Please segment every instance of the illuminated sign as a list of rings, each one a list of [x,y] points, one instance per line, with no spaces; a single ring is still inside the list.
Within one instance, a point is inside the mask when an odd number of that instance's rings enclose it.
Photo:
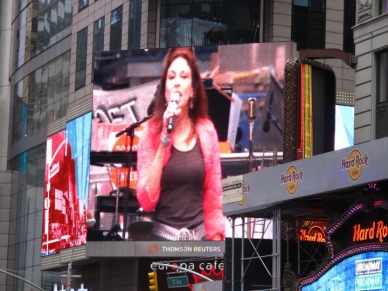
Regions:
[[[361,224],[358,224],[354,225],[353,237],[353,241],[355,242],[372,240],[376,239],[380,242],[384,242],[385,239],[388,235],[388,226],[384,224],[384,221],[379,221],[375,222],[374,220],[371,227],[363,228],[361,228]]]
[[[388,202],[383,200],[375,199],[364,204],[360,203],[355,204],[336,222],[327,229],[327,244],[329,251],[328,259],[322,264],[322,268],[316,271],[314,275],[304,278],[299,281],[299,286],[298,290],[304,291],[329,290],[386,290],[382,288],[388,285],[388,245],[386,241],[388,234],[388,226],[386,225],[388,208]]]
[[[326,236],[322,227],[318,226],[313,226],[307,229],[301,229],[300,232],[300,241],[306,241],[317,242],[321,243],[326,242]]]
[[[292,165],[288,168],[286,173],[281,173],[280,177],[280,181],[281,185],[285,185],[288,193],[291,194],[295,194],[298,188],[299,182],[300,181],[304,182],[303,181],[303,168],[298,171],[296,167]]]
[[[94,64],[93,110],[89,196],[89,212],[95,215],[96,222],[95,229],[102,231],[96,240],[104,240],[104,236],[114,225],[118,225],[120,229],[113,238],[117,240],[144,241],[157,240],[154,235],[162,228],[172,230],[155,222],[160,204],[157,203],[152,212],[145,212],[140,206],[137,189],[139,185],[137,171],[141,168],[137,152],[146,124],[141,122],[152,113],[152,102],[159,93],[163,65],[168,49],[147,49],[147,50],[107,51],[96,52]],[[283,126],[284,99],[283,86],[285,78],[284,69],[287,59],[292,55],[292,43],[287,42],[195,47],[193,50],[199,66],[201,80],[205,86],[209,110],[209,116],[217,130],[220,151],[223,157],[233,153],[247,153],[250,138],[249,131],[250,121],[247,108],[249,98],[256,98],[257,117],[254,121],[252,138],[255,152],[277,148],[280,152],[283,148],[283,137],[278,128]],[[242,182],[225,186],[224,190],[232,194],[225,196],[225,203],[235,202],[241,205],[251,190],[250,185]],[[192,201],[184,201],[170,216],[170,220],[184,221],[186,211],[182,210]],[[147,249],[150,256],[169,252],[170,248],[156,244],[150,244]],[[222,177],[232,176],[227,167],[222,167]],[[182,236],[168,235],[168,241],[178,240]],[[242,166],[240,175],[246,172],[246,165]],[[135,129],[134,136],[126,129]],[[186,236],[186,240],[194,240],[192,236]],[[116,195],[120,196],[117,205],[115,199]],[[203,239],[197,246],[204,246]],[[194,249],[186,252],[200,252]],[[227,223],[224,218],[220,223]],[[203,251],[204,256],[209,251]],[[187,243],[182,246],[189,247]],[[203,136],[199,135],[200,141]]]
[[[161,265],[154,265],[158,276],[158,284],[159,290],[167,290],[173,287],[178,288],[182,291],[192,291],[195,284],[203,282],[207,282],[207,280],[201,276],[206,277],[214,281],[223,280],[225,268],[223,259],[217,258],[205,258],[201,259],[193,259],[176,261],[160,262],[171,266]],[[146,263],[146,261],[142,259],[142,263]],[[150,270],[153,270],[150,262]],[[144,281],[148,279],[144,275]],[[193,274],[189,271],[195,272]]]
[[[309,279],[301,279],[301,285],[298,290],[305,291],[314,291],[335,290],[339,291],[350,290],[385,290],[384,286],[388,286],[388,251],[368,251],[347,258],[338,262],[330,267],[331,268],[325,267],[326,271],[315,277],[315,280]]]
[[[355,262],[356,275],[355,282],[355,290],[370,290],[381,289],[383,285],[382,284],[383,261],[382,258],[375,258],[371,259],[359,260]]]
[[[89,113],[73,120],[66,124],[66,129],[50,136],[47,138],[46,155],[46,162],[44,198],[43,205],[44,212],[42,224],[42,236],[41,255],[45,256],[59,253],[61,249],[68,248],[86,243],[86,228],[82,226],[87,218],[89,174],[90,135],[91,129],[91,114]]]

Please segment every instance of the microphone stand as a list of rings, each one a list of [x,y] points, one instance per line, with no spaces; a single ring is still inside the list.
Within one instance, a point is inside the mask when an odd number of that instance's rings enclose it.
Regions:
[[[249,106],[249,151],[248,168],[248,172],[252,172],[253,170],[253,136],[254,124],[256,117],[256,108],[255,103],[256,105],[256,100],[255,98],[251,98],[248,100]]]
[[[115,137],[119,137],[124,134],[126,134],[130,138],[130,142],[128,154],[127,165],[128,171],[126,179],[126,185],[124,201],[124,221],[123,230],[122,228],[123,235],[122,239],[125,240],[125,238],[127,227],[127,220],[128,206],[130,191],[130,181],[132,165],[132,157],[134,152],[133,149],[133,142],[135,134],[135,129],[141,125],[143,123],[151,118],[153,114],[150,114],[138,122],[132,124],[123,130],[119,132],[115,135]],[[117,196],[118,198],[120,185],[118,182],[117,189]]]
[[[278,130],[281,135],[282,136],[283,136],[283,132],[278,120],[272,113],[272,106],[270,106],[267,111],[267,116],[268,116],[270,120]]]
[[[270,97],[270,99],[266,114],[266,120],[264,123],[264,125],[266,121],[271,121],[278,130],[281,135],[282,136],[283,136],[283,132],[281,127],[277,118],[273,116],[272,111],[272,107],[274,91],[272,91]],[[264,126],[263,127],[264,129]]]

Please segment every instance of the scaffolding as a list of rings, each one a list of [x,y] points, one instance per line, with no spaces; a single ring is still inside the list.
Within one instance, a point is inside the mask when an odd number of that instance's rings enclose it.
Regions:
[[[232,264],[231,277],[231,291],[239,290],[244,291],[269,290],[273,291],[288,290],[296,290],[299,278],[306,277],[316,270],[326,260],[328,255],[325,243],[317,243],[300,240],[300,232],[303,221],[310,221],[319,222],[328,226],[336,220],[360,194],[360,186],[346,189],[342,189],[330,194],[320,193],[289,201],[281,201],[269,207],[258,205],[250,205],[252,209],[248,211],[241,210],[239,214],[228,215],[232,230],[232,251],[231,258],[232,262],[239,260],[240,264],[239,273],[234,269],[236,265]],[[270,277],[271,286],[248,286],[244,284],[249,269],[257,259],[265,270],[265,275]],[[270,254],[263,254],[260,248],[261,240],[269,238],[272,240],[272,249]],[[249,243],[241,243],[241,258],[236,257],[237,252],[235,246],[237,240],[245,241]],[[244,256],[246,246],[252,247],[252,255]],[[256,180],[266,169],[247,174],[256,176]],[[291,253],[290,244],[296,245],[296,254]],[[282,254],[282,243],[286,245],[286,250]],[[264,195],[261,193],[251,193],[251,195]],[[290,255],[298,259],[291,260]],[[309,162],[314,163],[314,156]],[[278,162],[272,162],[273,166]],[[272,193],[265,193],[271,196]]]

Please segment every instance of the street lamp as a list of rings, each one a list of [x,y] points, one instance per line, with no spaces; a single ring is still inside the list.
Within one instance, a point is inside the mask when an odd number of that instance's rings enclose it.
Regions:
[[[72,265],[74,250],[76,241],[78,237],[79,232],[84,225],[87,224],[88,227],[93,227],[96,222],[96,221],[93,217],[92,219],[88,219],[83,222],[78,229],[74,238],[71,254],[70,261],[68,265],[67,274],[67,281],[66,290],[69,291],[71,290],[71,278],[73,277],[72,274]]]

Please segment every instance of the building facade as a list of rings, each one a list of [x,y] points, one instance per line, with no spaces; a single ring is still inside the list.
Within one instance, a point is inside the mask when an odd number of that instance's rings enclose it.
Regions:
[[[175,46],[291,41],[297,43],[297,49],[338,49],[359,57],[356,69],[337,59],[326,59],[318,60],[331,66],[336,73],[337,102],[355,106],[355,144],[387,136],[387,39],[386,34],[387,8],[384,1],[346,1],[324,0],[318,1],[296,0],[226,1],[110,0],[24,0],[14,1],[0,0],[0,96],[2,103],[0,110],[0,138],[2,146],[0,150],[0,232],[1,242],[0,269],[7,270],[50,291],[53,284],[64,285],[65,281],[60,275],[65,273],[71,254],[69,250],[62,251],[60,256],[41,258],[44,179],[47,137],[65,128],[66,122],[91,111],[92,107],[93,72],[93,57],[95,51],[159,48]],[[74,248],[74,258],[82,263],[76,264],[86,288],[97,290],[118,290],[122,288],[142,290],[148,286],[138,286],[138,271],[144,263],[135,258],[94,262],[85,260],[85,247]],[[30,290],[31,286],[16,278],[0,273],[0,290]],[[200,27],[213,24],[205,33]],[[173,24],[175,29],[180,35],[171,36]],[[174,23],[173,19],[179,19],[181,23]],[[352,32],[352,26],[354,30],[354,46]]]
[[[360,2],[357,8],[356,26],[354,28],[354,39],[356,54],[358,57],[358,64],[356,69],[355,90],[355,115],[356,113],[355,134],[356,142],[361,143],[387,136],[387,52],[388,41],[386,40],[387,32],[387,3],[383,1],[358,1]]]

